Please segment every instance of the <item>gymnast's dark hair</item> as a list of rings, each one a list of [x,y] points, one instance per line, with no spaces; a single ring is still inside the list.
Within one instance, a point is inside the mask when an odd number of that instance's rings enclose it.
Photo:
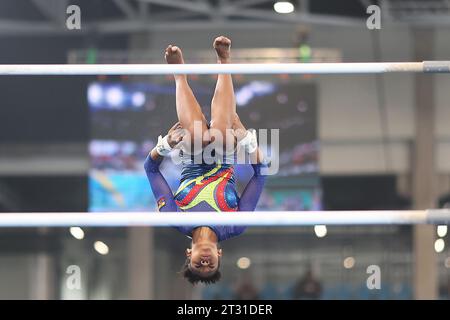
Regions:
[[[185,278],[193,285],[198,284],[196,283],[201,282],[205,284],[212,284],[218,282],[221,278],[221,272],[219,271],[220,263],[220,256],[219,258],[217,271],[212,274],[205,277],[206,276],[201,276],[190,269],[190,258],[188,257],[185,261],[185,262],[180,272],[183,277]]]

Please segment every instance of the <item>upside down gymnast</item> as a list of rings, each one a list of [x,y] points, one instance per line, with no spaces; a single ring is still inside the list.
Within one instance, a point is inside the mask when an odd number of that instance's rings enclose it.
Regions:
[[[265,177],[261,173],[263,162],[263,156],[257,144],[255,131],[246,130],[237,115],[233,84],[231,74],[219,75],[211,105],[211,120],[208,124],[188,83],[186,75],[175,75],[176,93],[176,108],[178,121],[163,139],[160,135],[157,144],[147,157],[144,166],[152,191],[157,202],[158,210],[162,212],[185,211],[209,211],[213,212],[230,211],[254,211],[263,188]],[[221,276],[219,269],[222,251],[218,244],[222,241],[239,235],[247,228],[243,226],[201,226],[175,227],[181,232],[192,239],[191,248],[186,249],[186,260],[182,270],[183,276],[193,284],[200,282],[213,283],[219,280]],[[174,149],[179,149],[182,162],[181,181],[177,191],[174,195],[159,169],[160,162]],[[243,150],[250,158],[255,172],[239,198],[236,190],[233,164],[236,150]],[[228,38],[221,36],[215,39],[213,44],[219,63],[229,63],[231,42]],[[168,64],[180,64],[184,62],[180,48],[170,45],[165,49],[165,58]],[[213,150],[214,161],[205,161],[205,149],[214,144],[219,147]],[[194,161],[195,155],[201,154],[201,162]],[[187,147],[194,147],[194,152],[186,152]],[[200,152],[195,149],[196,141],[200,147]],[[226,148],[230,144],[232,148]]]

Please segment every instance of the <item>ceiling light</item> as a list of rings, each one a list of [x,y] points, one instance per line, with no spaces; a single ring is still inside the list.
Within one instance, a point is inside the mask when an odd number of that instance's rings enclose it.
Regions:
[[[71,235],[75,238],[79,240],[82,240],[84,237],[84,231],[79,227],[71,227],[70,230]]]
[[[242,257],[237,260],[237,264],[238,268],[243,269],[247,269],[249,268],[251,264],[251,260],[249,258],[245,257]]]
[[[315,226],[314,227],[314,231],[317,237],[321,238],[326,236],[327,234],[327,227],[324,225],[317,225]]]
[[[281,14],[285,14],[292,13],[294,10],[294,6],[291,2],[285,1],[279,1],[275,3],[273,7],[276,12]]]
[[[94,244],[94,248],[99,254],[103,255],[107,255],[109,252],[109,248],[104,242],[100,241],[96,241]]]

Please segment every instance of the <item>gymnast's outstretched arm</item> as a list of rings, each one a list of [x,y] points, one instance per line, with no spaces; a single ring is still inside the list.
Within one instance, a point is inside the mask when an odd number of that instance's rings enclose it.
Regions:
[[[159,167],[165,155],[182,140],[182,131],[177,129],[181,129],[180,124],[176,123],[169,131],[167,136],[159,139],[157,146],[149,153],[145,161],[144,166],[152,191],[158,206],[158,210],[161,212],[177,212],[177,206],[174,199],[172,191],[164,177],[160,172]]]

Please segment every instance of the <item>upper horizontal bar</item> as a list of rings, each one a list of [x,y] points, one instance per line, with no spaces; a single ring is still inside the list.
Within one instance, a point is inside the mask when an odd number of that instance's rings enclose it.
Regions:
[[[187,226],[222,225],[271,226],[297,226],[320,225],[359,225],[412,224],[448,224],[450,220],[450,210],[410,210],[408,211],[304,211],[290,212],[282,211],[260,212],[223,212],[219,214],[215,212],[163,213],[155,212],[140,213],[126,212],[92,213],[0,213],[0,227],[66,227],[75,226],[98,227],[145,226]]]
[[[47,65],[43,64],[25,65],[0,65],[0,75],[154,75],[177,74],[358,74],[411,72],[424,73],[450,73],[450,61],[427,61],[425,62],[389,62],[367,63],[295,63],[247,64],[75,64]]]

